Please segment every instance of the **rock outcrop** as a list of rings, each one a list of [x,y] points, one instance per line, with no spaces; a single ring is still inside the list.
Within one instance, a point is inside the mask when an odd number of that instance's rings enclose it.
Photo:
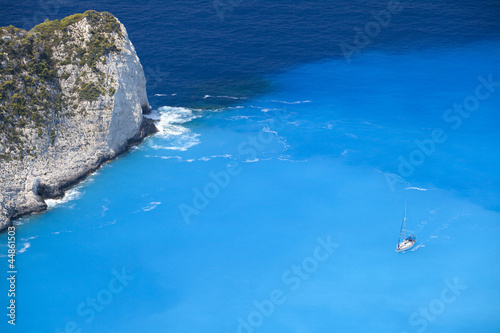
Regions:
[[[0,28],[0,157],[0,230],[8,226],[12,218],[47,209],[44,199],[61,197],[66,189],[88,175],[106,161],[127,150],[130,144],[134,144],[157,130],[150,120],[142,116],[149,111],[144,72],[134,48],[123,25],[112,14],[89,11],[82,14],[77,14],[59,21],[47,21],[27,31],[12,26]]]

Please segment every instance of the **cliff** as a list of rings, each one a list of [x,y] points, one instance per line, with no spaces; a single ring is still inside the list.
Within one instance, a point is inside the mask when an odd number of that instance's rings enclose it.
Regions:
[[[44,211],[47,207],[43,199],[61,197],[66,189],[96,169],[103,163],[128,149],[129,145],[156,131],[154,124],[143,116],[149,109],[143,69],[124,27],[111,13],[88,11],[83,14],[76,14],[59,21],[47,21],[28,31],[11,26],[0,29],[0,230],[8,226],[12,218],[33,212]]]

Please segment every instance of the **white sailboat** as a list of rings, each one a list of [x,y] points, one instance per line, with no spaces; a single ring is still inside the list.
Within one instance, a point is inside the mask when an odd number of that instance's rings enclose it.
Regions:
[[[396,247],[396,252],[404,252],[412,248],[416,242],[416,236],[411,234],[410,233],[408,237],[406,237],[406,203],[405,201],[405,212],[400,231],[397,248]],[[403,233],[403,239],[404,239],[401,243],[401,236]]]

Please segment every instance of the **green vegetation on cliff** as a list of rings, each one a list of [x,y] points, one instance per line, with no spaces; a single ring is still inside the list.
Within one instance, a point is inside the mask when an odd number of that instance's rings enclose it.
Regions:
[[[95,66],[98,61],[104,61],[103,57],[109,53],[118,51],[116,45],[108,38],[107,34],[114,34],[121,35],[120,25],[114,16],[106,12],[99,13],[95,11],[88,11],[83,14],[75,14],[61,20],[47,21],[34,27],[31,31],[35,33],[48,45],[49,49],[62,42],[71,47],[67,48],[68,55],[62,62],[63,65],[72,64],[77,64],[81,66],[86,64],[95,71]],[[92,36],[90,40],[86,43],[84,47],[72,45],[70,43],[69,31],[68,27],[78,22],[85,18],[93,28],[89,31]]]
[[[97,99],[102,93],[98,86],[96,84],[92,83],[87,83],[89,84],[86,84],[80,89],[79,94],[80,98],[83,99],[90,101],[97,100]]]
[[[82,14],[76,14],[60,20],[46,21],[28,31],[11,26],[0,28],[0,159],[21,159],[25,156],[34,154],[33,149],[24,145],[22,137],[34,132],[39,137],[47,137],[53,145],[57,137],[57,125],[62,117],[72,116],[75,104],[85,101],[95,101],[107,91],[102,85],[105,78],[98,68],[99,63],[104,64],[109,53],[119,51],[111,35],[122,36],[120,24],[112,14],[105,12],[88,11]],[[68,80],[76,68],[87,68],[97,79],[89,80],[84,71],[78,75],[73,96],[63,96],[61,86],[62,80]],[[84,40],[81,35],[75,36],[76,25],[84,18],[91,26],[88,35]]]

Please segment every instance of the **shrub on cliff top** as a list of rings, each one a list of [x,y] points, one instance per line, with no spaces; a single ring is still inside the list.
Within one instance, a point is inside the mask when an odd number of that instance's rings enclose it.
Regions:
[[[90,83],[86,84],[80,89],[79,94],[80,98],[89,101],[93,101],[98,99],[98,98],[102,93],[100,89],[93,83]]]
[[[65,18],[60,21],[58,20],[49,21],[48,19],[44,22],[36,26],[31,30],[34,32],[39,32],[45,34],[54,34],[54,32],[62,30],[86,17],[92,26],[99,27],[99,32],[116,33],[121,35],[120,25],[114,16],[108,12],[98,12],[94,10],[89,10],[83,13],[78,13]],[[9,26],[10,30],[11,29],[16,27]]]

